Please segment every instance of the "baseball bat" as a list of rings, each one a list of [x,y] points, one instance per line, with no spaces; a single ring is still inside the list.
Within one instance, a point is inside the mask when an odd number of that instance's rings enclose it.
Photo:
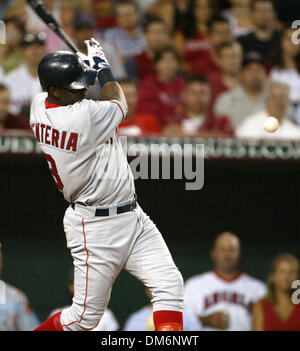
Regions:
[[[54,17],[50,11],[46,6],[41,0],[27,0],[27,2],[38,16],[42,19],[44,23],[48,25],[68,46],[74,53],[79,52],[79,50],[74,43],[70,38],[64,31]]]

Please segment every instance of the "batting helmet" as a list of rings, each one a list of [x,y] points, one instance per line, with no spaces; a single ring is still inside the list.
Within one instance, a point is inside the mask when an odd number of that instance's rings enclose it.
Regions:
[[[47,90],[51,87],[64,88],[74,90],[84,89],[90,85],[94,84],[97,75],[97,71],[88,67],[86,67],[82,60],[74,53],[66,51],[55,51],[57,52],[50,53],[43,58],[39,64],[38,71],[40,82],[43,88]]]

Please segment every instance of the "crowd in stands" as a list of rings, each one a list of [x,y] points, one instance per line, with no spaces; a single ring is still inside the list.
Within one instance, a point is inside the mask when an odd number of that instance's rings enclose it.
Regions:
[[[183,313],[184,331],[286,331],[300,331],[300,314],[299,261],[292,253],[282,253],[276,256],[271,265],[270,271],[265,283],[241,270],[242,252],[240,238],[232,232],[222,232],[215,237],[211,248],[210,255],[213,264],[211,270],[202,273],[199,266],[199,273],[187,279],[185,283],[184,309]],[[31,309],[27,298],[24,293],[0,279],[0,331],[33,330],[39,323],[35,314]],[[93,331],[115,331],[120,329],[126,331],[154,331],[152,299],[151,291],[147,289],[146,294],[149,299],[148,304],[128,316],[124,326],[120,326],[115,315],[111,309],[106,309],[100,322]],[[66,279],[69,300],[67,306],[54,309],[49,316],[70,306],[74,293],[74,275],[72,271],[68,279]],[[6,292],[6,302],[1,301],[1,290]],[[3,262],[0,242],[0,276]],[[114,311],[120,313],[123,311]]]
[[[297,28],[292,27],[293,20],[300,19],[300,6],[296,0],[277,1],[273,0],[78,0],[44,1],[58,19],[66,33],[72,38],[82,52],[86,51],[84,40],[94,37],[102,43],[114,75],[123,86],[129,105],[128,119],[120,125],[120,134],[131,136],[158,134],[183,136],[262,138],[287,139],[300,139],[300,45],[297,39]],[[1,0],[0,5],[0,18],[6,23],[6,44],[0,44],[0,129],[27,129],[31,100],[41,89],[37,73],[37,67],[42,57],[48,52],[68,49],[62,40],[40,21],[24,0]],[[280,122],[280,128],[275,134],[267,134],[263,129],[263,120],[268,116],[275,116]],[[101,95],[100,85],[96,83],[89,91],[88,98],[99,99]]]

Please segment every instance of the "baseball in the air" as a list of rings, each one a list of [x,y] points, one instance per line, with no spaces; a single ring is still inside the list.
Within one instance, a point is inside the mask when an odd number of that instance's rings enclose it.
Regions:
[[[269,117],[265,119],[264,124],[264,128],[266,132],[272,133],[276,132],[279,126],[279,122],[277,118],[273,117]]]

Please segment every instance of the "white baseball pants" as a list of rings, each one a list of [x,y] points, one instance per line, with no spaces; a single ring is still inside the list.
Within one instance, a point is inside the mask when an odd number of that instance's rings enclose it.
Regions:
[[[61,313],[61,323],[65,331],[78,331],[91,330],[97,326],[109,302],[111,290],[115,280],[123,268],[140,280],[151,290],[153,296],[152,300],[154,311],[165,310],[183,312],[183,279],[178,269],[175,265],[165,242],[157,228],[154,224],[138,205],[134,211],[106,217],[95,217],[95,208],[76,204],[75,211],[70,207],[66,210],[64,222],[67,244],[73,258],[74,268],[74,285],[75,291],[72,306]]]

